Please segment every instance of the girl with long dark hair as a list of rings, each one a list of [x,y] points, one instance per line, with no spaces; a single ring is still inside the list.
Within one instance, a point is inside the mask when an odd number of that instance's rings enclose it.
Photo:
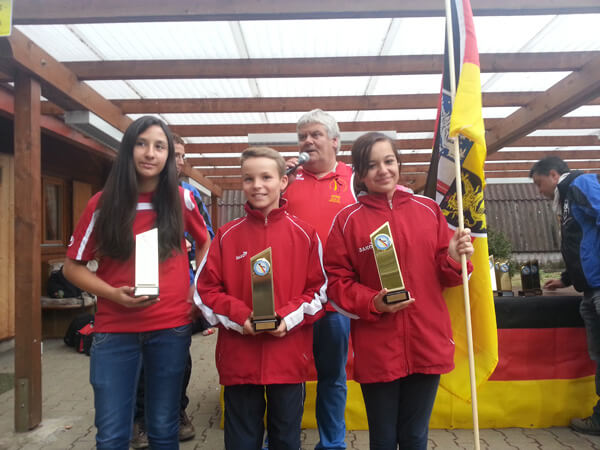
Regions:
[[[370,448],[385,450],[425,450],[427,446],[428,425],[441,374],[452,370],[454,349],[450,319],[442,293],[443,287],[461,284],[460,254],[465,254],[469,258],[473,251],[468,230],[452,234],[438,205],[429,198],[415,195],[409,190],[399,185],[400,161],[392,140],[381,133],[367,133],[356,140],[352,148],[352,159],[356,192],[360,192],[357,203],[340,211],[333,223],[325,249],[325,267],[329,278],[328,297],[339,309],[352,315],[351,331],[355,358],[354,379],[361,384],[369,427]],[[393,243],[409,299],[395,303],[386,302],[387,291],[382,286],[375,261],[373,245],[383,251]],[[388,221],[391,236],[384,232],[378,235],[372,245],[370,235]]]
[[[178,186],[173,140],[167,127],[161,120],[146,115],[133,122],[125,132],[118,154],[103,190],[91,198],[72,236],[64,267],[65,276],[82,289],[97,295],[98,301],[90,365],[90,380],[94,390],[98,449],[128,449],[133,420],[136,387],[142,359],[145,372],[146,414],[146,422],[149,441],[152,448],[177,449],[181,387],[191,337],[188,264],[183,234],[184,229],[192,234],[197,243],[202,243],[208,239],[205,224],[190,193]],[[135,272],[135,235],[158,228],[159,270],[159,297],[134,296]],[[85,263],[93,259],[98,261],[97,273],[89,271]]]

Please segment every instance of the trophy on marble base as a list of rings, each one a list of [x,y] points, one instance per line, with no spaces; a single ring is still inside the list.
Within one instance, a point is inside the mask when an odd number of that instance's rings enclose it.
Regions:
[[[158,238],[158,229],[154,228],[146,232],[136,235],[135,252],[135,288],[134,293],[135,297],[146,296],[153,298],[159,297],[159,261]]]
[[[383,299],[384,303],[388,304],[392,304],[409,300],[410,294],[405,288],[390,229],[389,222],[385,222],[383,225],[370,234],[371,241],[378,271],[382,287],[389,291]]]
[[[510,264],[508,260],[498,261],[498,267],[497,274],[498,278],[497,282],[498,286],[498,296],[514,296],[510,274]]]
[[[251,322],[255,331],[271,331],[277,329],[279,321],[275,313],[274,303],[273,282],[273,269],[271,247],[270,247],[251,257],[251,270],[252,292],[253,310]]]

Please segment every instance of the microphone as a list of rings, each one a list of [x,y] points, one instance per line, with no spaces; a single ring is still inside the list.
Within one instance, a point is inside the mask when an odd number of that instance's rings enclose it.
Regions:
[[[295,172],[299,166],[305,164],[310,158],[309,154],[305,152],[301,152],[298,157],[298,160],[296,164],[286,169],[285,174],[289,175]]]

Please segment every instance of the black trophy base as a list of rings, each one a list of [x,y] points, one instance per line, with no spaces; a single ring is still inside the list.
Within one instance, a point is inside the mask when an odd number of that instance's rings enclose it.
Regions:
[[[266,319],[252,319],[252,325],[255,332],[268,331],[272,331],[278,328],[280,321],[278,318],[270,318]]]
[[[393,304],[406,301],[410,299],[410,295],[408,291],[404,290],[399,290],[395,291],[389,292],[384,296],[383,301],[386,304]]]
[[[522,291],[519,291],[519,296],[529,297],[540,296],[542,295],[542,291],[541,289],[537,289],[533,288],[535,289],[526,289]]]

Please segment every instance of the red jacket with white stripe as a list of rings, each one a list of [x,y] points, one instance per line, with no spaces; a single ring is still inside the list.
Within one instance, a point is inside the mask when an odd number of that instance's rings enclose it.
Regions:
[[[222,385],[299,383],[306,380],[308,369],[312,359],[312,327],[306,325],[315,322],[323,313],[327,283],[322,261],[322,247],[317,234],[312,227],[286,211],[284,199],[283,206],[270,212],[266,218],[258,211],[246,204],[247,216],[230,222],[219,229],[197,276],[195,301],[205,317],[213,325],[220,323],[224,328],[219,331],[216,352],[216,364]],[[254,336],[242,334],[243,324],[252,312],[251,257],[269,247],[272,251],[272,268],[275,312],[287,325],[288,334],[282,338],[277,338],[266,332]]]
[[[389,382],[414,373],[439,374],[453,370],[454,345],[449,314],[442,293],[443,287],[461,284],[460,264],[448,256],[448,244],[452,234],[439,207],[433,200],[397,189],[390,204],[384,194],[371,194],[358,196],[359,202],[340,211],[333,224],[326,244],[325,263],[329,281],[328,294],[330,302],[355,318],[351,323],[352,342],[355,354],[355,380],[361,383]],[[397,313],[379,313],[374,309],[373,298],[382,289],[369,235],[389,220],[393,240],[406,289],[416,302]]]

